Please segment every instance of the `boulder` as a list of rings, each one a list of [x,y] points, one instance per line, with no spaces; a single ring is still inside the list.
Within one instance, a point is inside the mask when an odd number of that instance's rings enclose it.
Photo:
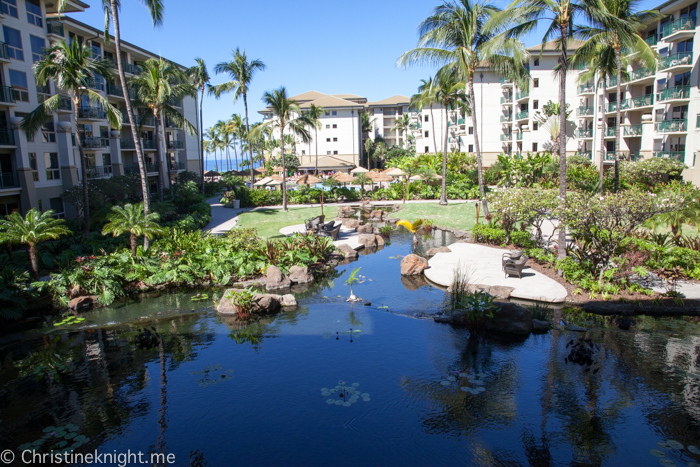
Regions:
[[[372,212],[371,210],[370,217],[372,219],[381,219],[383,214],[383,211],[379,210],[373,210]]]
[[[252,299],[254,303],[252,310],[253,313],[266,314],[275,313],[279,311],[282,305],[283,296],[272,294],[254,294]],[[235,293],[241,290],[237,289],[228,289],[219,303],[217,307],[217,312],[223,315],[234,315],[238,314],[238,310],[230,298],[226,298],[231,293]]]
[[[448,247],[444,246],[443,247],[435,248],[431,248],[424,254],[428,257],[431,257],[438,253],[451,253],[451,251]]]
[[[358,237],[358,242],[366,247],[371,247],[376,246],[376,238],[374,234],[360,234]]]
[[[69,303],[69,309],[76,311],[80,311],[87,310],[93,307],[93,305],[97,303],[97,296],[81,296],[72,299]]]
[[[352,207],[346,206],[344,206],[339,208],[338,215],[339,218],[349,218],[354,216],[355,215],[355,211]]]
[[[372,224],[363,224],[365,225],[361,225],[356,228],[356,232],[361,233],[359,234],[366,233],[373,233],[374,228],[373,228]]]
[[[414,254],[410,254],[401,259],[401,275],[417,275],[422,273],[425,269],[429,267],[428,261],[424,258],[420,256]]]
[[[286,294],[281,296],[281,306],[286,307],[293,307],[297,306],[297,303],[295,298],[294,295],[290,294]]]
[[[290,281],[294,283],[301,284],[311,283],[315,280],[312,274],[308,272],[308,268],[295,265],[290,268],[289,273],[289,277]]]
[[[404,287],[408,290],[415,291],[422,287],[427,285],[428,283],[423,275],[416,275],[412,276],[401,276],[401,282]]]
[[[395,224],[401,219],[397,218],[388,218],[387,221],[388,223]]]
[[[462,230],[453,230],[454,235],[459,239],[465,239],[470,238],[470,233],[466,231]]]
[[[577,332],[587,332],[588,330],[587,328],[576,325],[571,325],[566,328],[570,331]]]
[[[529,310],[513,303],[505,302],[499,302],[495,303],[500,309],[494,313],[493,318],[486,321],[486,330],[511,334],[525,335],[530,333],[533,328],[531,313]]]
[[[351,229],[355,229],[361,225],[361,221],[355,218],[336,218],[336,220],[341,222],[343,227],[345,227]]]
[[[383,236],[381,235],[375,234],[375,240],[378,247],[382,247],[385,245],[385,241]]]
[[[544,320],[533,319],[532,322],[533,328],[533,332],[545,332],[549,329],[550,325],[548,321]]]
[[[337,247],[337,249],[341,251],[346,259],[357,259],[358,255],[358,252],[348,245],[346,244],[342,244]]]
[[[291,280],[287,276],[283,274],[279,268],[271,264],[267,269],[267,273],[266,290],[275,290],[289,288],[291,285]]]

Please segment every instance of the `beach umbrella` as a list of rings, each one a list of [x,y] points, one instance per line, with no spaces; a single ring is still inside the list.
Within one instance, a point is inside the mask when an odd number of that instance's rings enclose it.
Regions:
[[[421,175],[414,175],[409,178],[410,181],[415,181],[424,180],[424,177]]]
[[[390,168],[382,172],[386,175],[394,177],[403,176],[407,174],[402,170],[398,168]]]
[[[338,173],[332,177],[340,183],[347,183],[352,182],[355,178],[355,177],[349,174],[345,173]]]
[[[273,179],[269,177],[264,177],[266,178],[263,178],[254,183],[254,186],[264,186],[273,181]]]
[[[259,167],[261,168],[256,168],[254,169],[254,173],[261,174],[263,174],[267,172],[267,169],[263,167]]]
[[[356,175],[362,173],[367,173],[370,171],[362,167],[356,167],[356,168],[351,170],[350,173]]]
[[[369,171],[368,175],[375,183],[388,182],[392,181],[394,179],[393,178],[383,173]]]

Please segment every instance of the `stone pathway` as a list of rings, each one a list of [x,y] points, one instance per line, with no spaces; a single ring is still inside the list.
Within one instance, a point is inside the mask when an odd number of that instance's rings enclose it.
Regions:
[[[333,243],[337,247],[345,243],[355,250],[361,250],[365,245],[360,244],[358,240],[360,233],[356,232],[354,228],[348,228],[341,226],[337,239]],[[279,232],[286,236],[290,236],[296,233],[305,233],[306,231],[305,224],[298,224],[281,228]],[[336,221],[336,225],[340,221]]]
[[[562,285],[545,275],[527,267],[523,271],[522,278],[505,276],[501,268],[501,258],[505,250],[475,244],[463,243],[455,243],[448,246],[452,253],[438,253],[429,260],[429,268],[424,271],[425,277],[436,284],[447,287],[452,285],[455,270],[462,268],[470,273],[470,283],[482,285],[512,287],[511,298],[557,303],[564,302],[567,296],[567,291]]]

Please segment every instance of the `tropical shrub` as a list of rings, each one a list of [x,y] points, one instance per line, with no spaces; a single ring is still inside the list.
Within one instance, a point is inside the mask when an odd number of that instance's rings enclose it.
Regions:
[[[523,230],[528,230],[529,225],[534,227],[536,239],[541,239],[542,235],[541,230],[544,221],[556,210],[558,201],[556,193],[552,190],[544,190],[537,188],[512,188],[498,190],[487,195],[488,204],[493,218],[505,232],[505,243],[510,243],[512,235],[519,223]]]
[[[666,158],[646,158],[636,162],[625,161],[620,164],[620,178],[630,185],[652,190],[659,184],[668,182],[672,180],[680,180],[682,177],[682,172],[688,167],[681,162],[674,159]]]

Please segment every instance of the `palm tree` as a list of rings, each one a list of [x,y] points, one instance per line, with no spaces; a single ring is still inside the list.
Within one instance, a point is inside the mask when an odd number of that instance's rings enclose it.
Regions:
[[[0,218],[0,233],[2,233],[3,240],[8,243],[18,243],[28,245],[32,273],[34,277],[38,279],[39,275],[39,257],[37,249],[37,245],[43,241],[56,239],[72,232],[67,228],[63,219],[57,219],[53,217],[55,211],[49,210],[43,213],[33,208],[29,210],[24,218],[17,212],[10,213],[5,219]]]
[[[310,135],[307,129],[310,123],[307,117],[302,113],[298,103],[294,100],[288,97],[285,87],[280,87],[279,89],[264,93],[262,100],[272,111],[273,117],[255,130],[262,131],[266,129],[275,130],[279,130],[280,134],[280,142],[282,167],[283,171],[282,176],[282,196],[283,210],[287,212],[286,183],[285,144],[285,131],[288,130],[294,135],[299,137],[305,143],[310,140]]]
[[[314,128],[314,138],[316,147],[315,152],[315,174],[318,175],[318,145],[317,130],[322,127],[320,119],[324,112],[323,107],[317,107],[315,104],[311,103],[308,110],[304,112],[304,114],[308,121],[310,126]]]
[[[199,140],[200,160],[201,173],[204,174],[204,142],[203,119],[203,102],[205,89],[210,87],[210,76],[205,63],[203,59],[199,57],[195,59],[196,64],[188,69],[187,72],[193,84],[200,92],[199,109],[199,127],[198,129],[200,136]],[[202,176],[202,193],[204,193],[204,179]]]
[[[191,135],[197,135],[197,130],[172,103],[196,92],[194,86],[190,83],[188,75],[171,62],[161,59],[148,59],[141,65],[142,69],[140,73],[131,79],[130,83],[136,91],[136,98],[139,104],[148,107],[153,114],[155,122],[159,176],[159,199],[163,201],[164,175],[163,162],[166,156],[164,136],[165,117],[179,127],[183,128]],[[169,169],[169,161],[165,160],[168,171],[168,180],[170,176]],[[172,196],[172,183],[169,183],[171,191]]]
[[[434,9],[433,14],[423,21],[419,27],[419,47],[403,54],[399,59],[398,63],[403,66],[414,64],[430,64],[440,66],[457,74],[459,79],[465,81],[468,89],[468,97],[473,105],[476,101],[473,88],[474,76],[478,68],[488,67],[495,72],[525,85],[528,73],[524,66],[528,59],[528,52],[519,40],[511,38],[502,38],[497,42],[492,40],[495,34],[485,29],[485,23],[499,13],[499,9],[487,0],[457,0],[453,2],[446,2]],[[484,211],[488,215],[488,208],[485,202],[485,188],[483,180],[483,164],[480,145],[477,117],[477,112],[471,112],[477,161],[479,185]],[[447,143],[443,148],[443,156],[447,151]],[[441,204],[446,204],[446,200],[441,197]],[[443,178],[443,188],[447,181]]]
[[[130,233],[130,243],[132,255],[137,256],[137,247],[138,237],[142,236],[146,237],[150,240],[156,235],[162,234],[165,231],[156,222],[161,218],[158,212],[147,213],[144,212],[143,202],[135,204],[125,204],[123,207],[114,205],[111,209],[112,213],[107,216],[109,222],[103,226],[102,234],[105,235],[112,233],[115,238],[125,233]]]
[[[232,114],[231,118],[227,122],[226,124],[230,131],[233,139],[233,144],[234,154],[236,161],[236,166],[238,171],[238,159],[236,142],[239,139],[243,140],[244,126],[242,117],[238,114]],[[243,166],[243,157],[241,163],[241,169]]]
[[[355,176],[354,184],[355,183],[361,185],[362,194],[363,193],[365,192],[364,187],[367,183],[368,184],[372,185],[373,181],[366,173],[360,173]]]
[[[593,26],[580,29],[582,34],[589,38],[582,46],[583,50],[594,50],[602,44],[608,45],[614,50],[616,66],[616,94],[617,98],[616,115],[616,130],[614,176],[614,190],[619,191],[619,153],[621,146],[621,87],[623,63],[621,52],[624,47],[635,53],[633,60],[646,68],[656,68],[657,62],[657,54],[644,40],[639,33],[651,22],[664,17],[658,11],[654,10],[635,11],[641,2],[637,0],[601,0],[596,2],[590,1],[589,13],[593,21]]]
[[[124,70],[121,48],[120,27],[119,13],[120,9],[120,0],[103,0],[102,5],[105,15],[105,41],[109,42],[109,17],[111,16],[114,28],[114,40],[118,74],[122,88],[126,109],[136,153],[140,176],[144,209],[147,214],[150,210],[150,199],[149,186],[145,164],[145,158],[137,126],[137,122],[134,111]],[[154,28],[162,25],[164,10],[164,0],[147,0],[142,2],[147,8],[151,17]],[[63,11],[66,2],[62,0],[58,2],[59,13]],[[144,239],[144,249],[148,249],[148,240]]]
[[[546,24],[546,32],[542,39],[541,54],[549,40],[554,40],[555,45],[560,54],[558,64],[555,70],[559,78],[559,121],[561,130],[559,134],[559,208],[562,213],[566,205],[566,78],[569,64],[569,39],[575,38],[580,16],[586,15],[586,11],[583,5],[576,0],[514,0],[506,9],[492,17],[486,25],[487,31],[496,31],[500,29],[505,29],[495,38],[494,43],[524,36],[535,31],[541,24]],[[558,235],[558,256],[561,260],[566,257],[566,230],[564,225],[560,225]]]
[[[437,101],[435,93],[436,93],[436,78],[431,77],[427,80],[421,78],[421,84],[418,89],[418,93],[413,95],[410,102],[411,107],[420,111],[428,106],[430,110],[430,117],[432,128],[433,141],[436,153],[437,153],[437,147],[435,129],[435,124],[433,112],[433,106]]]
[[[47,48],[43,57],[35,66],[35,75],[38,86],[45,86],[50,79],[62,90],[67,93],[73,104],[72,132],[77,135],[77,123],[80,116],[79,110],[87,103],[98,106],[104,112],[111,126],[117,130],[121,129],[121,113],[102,96],[90,87],[91,82],[101,76],[108,80],[112,75],[111,62],[102,58],[92,59],[91,48],[85,43],[81,46],[76,39],[70,46],[62,39],[56,44]],[[22,120],[21,128],[29,133],[34,133],[57,112],[61,99],[60,95],[56,94],[43,102]],[[84,206],[83,210],[84,222],[83,235],[88,236],[90,228],[90,217],[87,172],[87,160],[79,136],[75,141],[80,155]]]
[[[241,52],[239,48],[232,51],[232,60],[229,62],[224,62],[218,63],[215,67],[215,71],[218,75],[224,73],[229,75],[231,81],[218,85],[213,88],[213,92],[217,100],[223,93],[234,92],[234,103],[242,96],[244,102],[246,126],[246,134],[250,135],[250,128],[247,98],[249,87],[256,72],[265,70],[266,66],[261,60],[255,59],[249,61],[245,51]],[[252,163],[250,169],[251,184],[251,188],[254,182],[254,173]],[[249,147],[249,156],[252,161],[252,147]]]
[[[411,122],[411,118],[409,114],[403,114],[396,119],[394,127],[393,126],[392,131],[398,131],[399,135],[403,135],[407,133]],[[404,142],[406,147],[408,146],[407,139],[404,135]]]
[[[370,116],[369,112],[361,112],[361,127],[362,135],[364,143],[363,144],[365,152],[365,156],[367,161],[367,169],[369,170],[370,151],[372,147],[373,142],[369,135],[372,130],[376,118]]]

